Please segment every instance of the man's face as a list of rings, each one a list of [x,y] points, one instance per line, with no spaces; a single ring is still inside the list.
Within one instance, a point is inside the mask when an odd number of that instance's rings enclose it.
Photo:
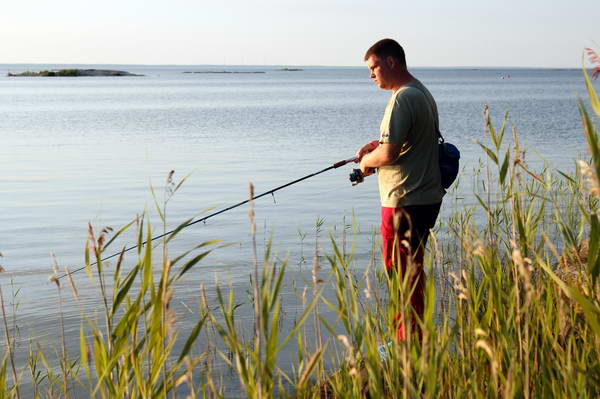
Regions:
[[[391,67],[388,62],[384,59],[378,57],[372,54],[367,60],[367,65],[371,73],[370,77],[379,88],[389,90],[387,89],[391,89],[391,79],[392,71]]]

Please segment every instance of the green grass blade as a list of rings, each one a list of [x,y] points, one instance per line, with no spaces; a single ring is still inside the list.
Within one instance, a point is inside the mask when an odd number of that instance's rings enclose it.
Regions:
[[[497,165],[498,165],[498,159],[496,155],[493,151],[493,150],[486,146],[482,143],[480,141],[476,140],[475,143],[479,145],[485,152],[492,161]]]
[[[135,219],[133,220],[124,226],[119,229],[104,246],[105,249],[109,247],[114,240],[116,239],[130,227],[137,221]]]
[[[570,286],[557,276],[550,268],[542,258],[538,258],[538,262],[542,268],[552,279],[567,296],[579,304],[582,309],[586,320],[597,337],[600,337],[600,309],[591,302],[588,299],[575,289]]]
[[[195,246],[191,249],[184,252],[175,258],[171,261],[171,266],[175,265],[184,258],[192,252],[198,249],[206,246],[213,245],[217,244],[221,242],[220,240],[212,240],[210,241],[206,241]],[[219,248],[223,248],[229,246],[229,244],[224,244],[224,245],[217,247]]]
[[[184,264],[178,274],[176,280],[180,279],[184,274],[188,272],[191,268],[212,252],[212,250],[208,250],[196,256]]]
[[[590,217],[591,224],[590,229],[589,241],[588,260],[588,270],[592,278],[592,284],[595,285],[599,275],[600,275],[600,223],[596,214],[592,214]]]
[[[600,116],[600,101],[590,79],[586,67],[583,68],[584,79],[590,103],[594,111],[599,118]]]
[[[189,225],[194,219],[194,217],[191,217],[183,222],[173,230],[173,231],[168,237],[165,242],[168,243],[177,236],[177,234]]]
[[[507,150],[499,174],[500,184],[504,185],[509,164],[510,156],[510,150]]]
[[[184,345],[182,349],[179,357],[177,362],[182,362],[183,360],[188,354],[193,344],[196,340],[204,324],[208,317],[208,312],[198,322],[190,334]]]
[[[112,314],[114,314],[128,293],[132,286],[139,271],[140,266],[138,263],[129,273],[120,287],[119,286],[118,292],[113,303],[112,310]]]

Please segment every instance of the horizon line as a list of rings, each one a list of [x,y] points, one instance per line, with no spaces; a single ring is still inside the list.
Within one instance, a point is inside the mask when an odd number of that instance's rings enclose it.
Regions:
[[[53,66],[62,65],[69,66],[84,65],[88,66],[92,65],[97,66],[116,66],[120,65],[124,66],[171,67],[241,67],[245,68],[254,67],[294,67],[317,68],[364,68],[364,65],[312,65],[290,64],[163,64],[141,63],[84,63],[80,62],[74,63],[58,63],[54,62],[48,63],[42,63],[38,62],[32,63],[21,62],[19,63],[0,63],[0,66],[33,65],[49,65]],[[505,66],[488,66],[466,65],[440,66],[418,65],[413,66],[409,66],[409,69],[415,68],[419,69],[423,69],[427,68],[432,69],[581,69],[581,66],[517,66],[513,65]]]

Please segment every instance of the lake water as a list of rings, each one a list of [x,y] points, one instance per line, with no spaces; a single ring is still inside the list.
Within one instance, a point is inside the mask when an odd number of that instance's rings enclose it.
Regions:
[[[390,93],[375,88],[366,68],[305,68],[300,71],[279,71],[276,67],[172,66],[101,66],[146,75],[141,77],[8,78],[5,73],[58,68],[51,65],[0,65],[0,253],[0,263],[6,270],[0,277],[3,294],[11,303],[10,292],[17,289],[19,340],[24,346],[32,336],[49,345],[57,345],[58,314],[56,289],[46,280],[51,271],[51,252],[61,265],[74,269],[82,265],[88,221],[96,228],[121,226],[146,209],[155,215],[150,185],[162,199],[167,173],[175,169],[175,180],[191,175],[168,205],[169,228],[209,208],[217,210],[248,198],[248,182],[254,183],[257,194],[351,157],[359,145],[377,138],[379,124]],[[578,96],[586,98],[581,70],[517,69],[416,69],[412,72],[428,87],[438,102],[442,133],[462,150],[460,190],[449,194],[446,203],[472,206],[473,172],[485,157],[473,140],[486,140],[482,110],[488,103],[498,127],[506,111],[521,137],[530,164],[538,168],[545,159],[563,170],[573,170],[573,160],[586,157],[586,146],[577,109]],[[282,258],[290,254],[290,276],[301,284],[310,279],[310,262],[302,263],[302,256],[310,259],[314,247],[316,219],[323,218],[322,247],[326,252],[328,231],[338,235],[355,214],[360,234],[355,256],[366,265],[379,215],[376,178],[352,188],[348,180],[351,165],[312,178],[255,202],[259,244],[273,234],[275,253]],[[246,207],[241,207],[184,230],[169,251],[174,255],[210,238],[236,244],[213,254],[195,269],[177,294],[178,301],[196,306],[198,285],[203,282],[210,287],[216,279],[232,283],[245,298],[252,257]],[[67,334],[78,347],[79,306],[65,305]],[[84,288],[83,300],[90,309],[100,308],[96,291]],[[266,73],[196,74],[185,71],[266,71]],[[89,288],[84,272],[75,275],[76,283]],[[154,232],[163,231],[156,218]],[[451,211],[445,207],[441,219]]]

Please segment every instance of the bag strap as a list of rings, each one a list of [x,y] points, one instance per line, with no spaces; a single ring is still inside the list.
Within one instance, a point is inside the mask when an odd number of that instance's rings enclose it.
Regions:
[[[432,114],[436,117],[434,118],[435,126],[439,139],[440,143],[444,143],[445,141],[440,131],[439,126],[439,115],[433,105],[429,100],[426,93],[418,87],[414,86],[410,86],[420,91],[424,96],[427,102],[430,106],[432,111]],[[421,82],[417,80],[419,83]]]

